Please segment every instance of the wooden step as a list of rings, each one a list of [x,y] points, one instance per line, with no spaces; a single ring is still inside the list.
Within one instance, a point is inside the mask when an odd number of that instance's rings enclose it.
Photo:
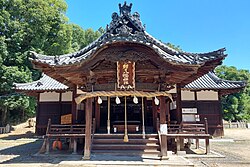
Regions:
[[[155,144],[145,144],[147,145],[143,144],[93,144],[92,146],[92,150],[137,150],[152,149],[156,149],[156,151],[159,147],[159,145]]]
[[[123,142],[124,134],[95,134],[93,139],[92,148],[92,153],[112,154],[121,155],[135,155],[150,154],[159,155],[160,151],[159,141],[158,136],[157,134],[147,134],[144,140],[142,135],[140,134],[128,134],[129,140],[128,142]]]
[[[129,142],[124,142],[123,139],[113,139],[103,138],[105,139],[99,138],[94,138],[93,140],[93,144],[109,144],[111,143],[116,144],[120,143],[118,144],[142,144],[151,143],[155,143],[159,144],[159,140],[157,139],[129,139]]]
[[[103,138],[108,138],[112,139],[110,138],[117,139],[122,139],[124,138],[124,134],[94,134],[94,138],[100,138],[105,139]],[[137,139],[143,139],[143,136],[140,134],[129,134],[128,137],[132,139],[136,138]],[[145,137],[146,139],[151,138],[156,138],[156,139],[158,138],[158,134],[146,134]]]
[[[97,154],[105,154],[120,155],[141,155],[146,154],[159,155],[160,153],[160,151],[159,150],[155,150],[148,149],[144,150],[121,150],[123,151],[119,150],[93,150],[92,153]]]

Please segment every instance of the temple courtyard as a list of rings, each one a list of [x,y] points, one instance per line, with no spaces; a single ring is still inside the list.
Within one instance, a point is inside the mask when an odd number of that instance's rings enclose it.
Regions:
[[[211,166],[209,167],[226,166],[250,166],[250,129],[225,129],[225,136],[222,138],[217,138],[211,139],[211,153],[208,155],[204,155],[204,150],[201,149],[197,150],[192,146],[190,147],[194,149],[187,151],[187,154],[181,155],[169,155],[169,160],[160,161],[158,157],[147,155],[137,156],[139,155],[132,155],[124,156],[108,154],[104,154],[92,155],[90,162],[81,160],[82,156],[80,152],[78,155],[73,155],[69,152],[65,151],[63,154],[53,150],[50,155],[37,154],[40,149],[43,142],[43,139],[34,135],[34,128],[24,127],[28,124],[24,124],[23,127],[15,127],[15,130],[9,134],[0,134],[0,166],[30,166],[34,167],[39,166],[57,166],[61,167],[72,166],[197,166],[202,167]]]

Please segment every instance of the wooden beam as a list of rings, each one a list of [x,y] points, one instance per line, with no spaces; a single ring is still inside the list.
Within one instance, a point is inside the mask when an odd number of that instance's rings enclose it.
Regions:
[[[89,160],[90,159],[91,151],[90,153],[91,149],[90,151],[91,145],[91,132],[92,116],[92,98],[88,98],[87,100],[86,98],[85,114],[86,123],[85,134],[85,142],[84,151],[84,155],[83,159],[85,160]]]

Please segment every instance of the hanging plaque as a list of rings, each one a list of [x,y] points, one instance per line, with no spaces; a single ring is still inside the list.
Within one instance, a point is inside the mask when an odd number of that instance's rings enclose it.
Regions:
[[[134,89],[135,87],[135,62],[129,61],[121,61],[117,62],[117,82],[118,86],[116,86],[120,89]]]

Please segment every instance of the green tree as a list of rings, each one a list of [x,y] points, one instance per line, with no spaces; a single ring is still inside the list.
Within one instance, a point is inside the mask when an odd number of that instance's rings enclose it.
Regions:
[[[24,116],[29,116],[33,113],[34,115],[35,102],[34,98],[28,97],[23,95],[17,94],[13,92],[13,82],[23,83],[38,79],[40,75],[39,71],[33,69],[31,64],[28,60],[29,51],[35,51],[42,54],[51,55],[57,55],[64,54],[78,50],[82,48],[100,36],[103,29],[96,31],[89,29],[85,31],[79,26],[72,24],[68,24],[68,19],[65,15],[67,8],[66,0],[1,0],[0,3],[0,112],[1,120],[0,124],[4,125],[8,119],[16,119],[22,112]]]
[[[215,69],[216,73],[220,78],[228,80],[241,81],[246,81],[247,83],[247,87],[243,90],[238,93],[236,93],[228,95],[222,97],[222,103],[223,113],[224,119],[233,121],[240,120],[249,120],[250,118],[250,74],[248,70],[239,70],[235,67],[231,66],[230,67],[226,66],[220,66]]]
[[[169,43],[166,43],[167,46],[178,51],[182,51],[181,47],[178,45],[177,46],[168,42]]]
[[[68,34],[68,29],[64,25],[67,21],[65,14],[67,7],[66,3],[62,0],[45,0],[47,1],[39,0],[2,0],[0,3],[0,61],[1,65],[0,70],[0,114],[2,116],[1,123],[3,125],[5,124],[9,111],[18,110],[18,109],[27,110],[31,109],[33,99],[22,95],[18,95],[13,92],[13,82],[27,82],[32,81],[32,72],[34,72],[28,59],[28,52],[32,50],[37,51],[41,51],[54,54],[66,52],[71,49],[70,42],[71,38],[69,38],[64,34]],[[54,48],[56,42],[63,46],[63,49]],[[55,35],[52,41],[47,39],[52,35]],[[69,40],[68,44],[66,40]]]

